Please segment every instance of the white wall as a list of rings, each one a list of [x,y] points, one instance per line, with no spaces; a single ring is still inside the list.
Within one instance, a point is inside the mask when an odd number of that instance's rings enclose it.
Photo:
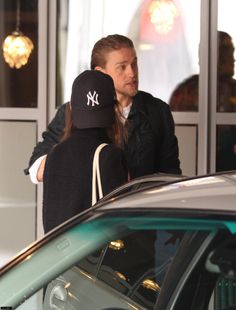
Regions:
[[[24,174],[23,170],[27,166],[29,157],[36,142],[36,125],[34,122],[0,121],[0,139],[1,143],[0,154],[0,264],[2,264],[10,257],[34,240],[35,240],[36,220],[36,188]]]

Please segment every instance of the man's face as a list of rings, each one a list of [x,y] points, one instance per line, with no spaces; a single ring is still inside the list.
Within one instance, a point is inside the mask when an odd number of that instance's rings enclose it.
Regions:
[[[137,93],[138,89],[138,69],[136,51],[132,48],[121,48],[120,50],[116,50],[111,52],[106,55],[106,63],[105,68],[101,68],[103,72],[108,74],[113,78],[118,100],[124,98],[129,99]]]

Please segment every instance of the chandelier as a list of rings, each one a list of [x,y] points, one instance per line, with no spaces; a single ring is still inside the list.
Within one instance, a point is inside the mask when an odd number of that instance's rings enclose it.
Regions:
[[[169,33],[172,29],[174,24],[175,19],[179,14],[179,13],[174,3],[170,0],[153,0],[150,5],[149,8],[150,19],[154,26],[157,32],[163,35],[165,35]]]
[[[34,47],[32,41],[20,31],[20,4],[19,0],[17,0],[16,21],[16,30],[12,32],[12,34],[7,36],[4,41],[3,44],[3,54],[5,61],[12,68],[16,67],[14,68],[18,69],[27,64],[30,55]]]

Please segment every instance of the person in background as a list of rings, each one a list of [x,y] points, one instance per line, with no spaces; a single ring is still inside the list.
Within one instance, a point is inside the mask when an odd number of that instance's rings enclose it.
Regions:
[[[218,68],[217,72],[218,74],[218,78],[217,111],[220,112],[236,112],[236,81],[233,77],[234,73],[234,47],[232,42],[232,38],[226,33],[218,30]],[[195,74],[185,80],[178,85],[173,92],[171,96],[169,101],[169,105],[172,111],[198,111],[198,89],[199,75]]]
[[[218,75],[217,86],[217,112],[236,112],[236,80],[233,78],[234,74],[234,47],[231,36],[227,33],[222,31],[218,31],[218,66],[217,71]],[[236,126],[226,125],[222,125],[218,127],[216,157],[216,171],[220,171],[236,169]],[[169,104],[172,111],[183,111],[187,112],[192,111],[198,111],[198,102],[199,98],[198,95],[199,75],[193,75],[179,84],[173,92],[169,100]]]
[[[62,141],[54,146],[48,153],[44,170],[43,195],[43,221],[44,231],[47,232],[63,222],[84,210],[89,208],[92,204],[92,181],[93,159],[95,151],[100,144],[104,143],[108,144],[101,151],[99,161],[102,187],[104,196],[105,195],[128,180],[128,172],[125,158],[123,152],[120,148],[121,137],[123,132],[120,122],[115,111],[117,103],[114,85],[112,78],[108,75],[96,70],[87,70],[82,73],[74,80],[70,104],[66,112],[66,124]]]
[[[119,112],[123,117],[123,126],[127,128],[128,132],[128,140],[124,141],[122,147],[124,151],[128,166],[130,177],[134,178],[158,172],[176,174],[181,174],[179,156],[178,143],[175,133],[174,121],[171,113],[168,104],[146,92],[138,90],[138,62],[135,49],[133,43],[128,37],[118,34],[114,34],[103,38],[96,42],[93,48],[91,58],[91,69],[97,70],[105,73],[111,76],[114,82],[117,98],[119,105]],[[43,141],[39,142],[34,149],[31,157],[29,161],[29,168],[25,169],[26,174],[30,173],[31,180],[35,183],[43,180],[43,175],[45,159],[49,151],[59,140],[62,134],[65,123],[65,114],[66,106],[70,104],[65,102],[58,110],[54,118],[48,126],[48,130],[43,133]]]

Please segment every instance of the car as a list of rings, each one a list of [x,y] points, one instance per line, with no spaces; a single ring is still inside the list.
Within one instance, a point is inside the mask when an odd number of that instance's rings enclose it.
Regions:
[[[69,310],[80,309],[114,309],[197,310],[236,310],[236,171],[231,171],[188,178],[175,176],[155,175],[137,179],[120,187],[102,199],[94,206],[60,225],[46,235],[23,250],[0,269],[0,309],[65,309]]]

